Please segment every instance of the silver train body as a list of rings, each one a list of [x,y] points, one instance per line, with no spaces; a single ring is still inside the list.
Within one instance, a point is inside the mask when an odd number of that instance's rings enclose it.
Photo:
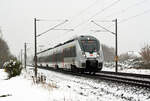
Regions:
[[[43,65],[41,66],[53,67],[57,69],[65,69],[73,71],[84,72],[97,72],[101,70],[103,66],[103,62],[104,58],[103,57],[103,53],[101,45],[99,41],[95,37],[91,36],[80,36],[71,40],[69,40],[62,44],[60,44],[52,48],[50,48],[41,52],[39,52],[37,56],[38,56],[38,66]]]

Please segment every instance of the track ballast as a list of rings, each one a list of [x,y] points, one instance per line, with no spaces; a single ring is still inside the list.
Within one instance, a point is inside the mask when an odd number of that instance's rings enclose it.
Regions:
[[[143,87],[150,88],[150,75],[139,74],[129,73],[124,73],[120,72],[116,73],[117,72],[102,71],[98,73],[97,73],[94,75],[89,75],[89,73],[85,73],[81,74],[82,73],[77,73],[60,69],[56,69],[48,67],[37,67],[39,68],[49,70],[55,71],[67,74],[69,75],[73,75],[85,77],[93,79],[100,79],[107,80],[115,82],[130,84],[130,85]]]

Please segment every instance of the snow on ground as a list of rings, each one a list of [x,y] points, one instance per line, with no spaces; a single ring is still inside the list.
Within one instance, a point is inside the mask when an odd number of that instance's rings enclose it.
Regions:
[[[7,74],[3,72],[5,71],[2,69],[0,69],[0,94],[1,98],[0,96],[0,101],[48,101],[49,99],[49,92],[47,90],[39,88],[37,90],[37,88],[31,81],[31,80],[24,78],[24,76],[23,75],[11,78],[12,79],[6,80],[4,79],[8,79],[6,77]],[[4,96],[5,96],[6,94],[6,97],[1,97]]]
[[[132,87],[127,85],[114,83],[108,81],[96,80],[86,78],[82,77],[69,75],[65,75],[62,73],[58,73],[50,71],[40,69],[39,72],[45,74],[49,82],[50,81],[55,81],[55,83],[62,92],[68,93],[71,97],[67,96],[64,97],[70,99],[71,98],[72,101],[76,100],[74,101],[150,101],[150,90],[147,90],[136,87]],[[73,97],[74,93],[76,96],[77,97]],[[83,96],[78,96],[81,95]]]
[[[0,97],[0,101],[150,101],[150,89],[134,87],[124,84],[114,83],[110,81],[98,80],[89,79],[84,77],[70,75],[46,70],[38,69],[38,74],[41,75],[45,75],[46,77],[46,83],[42,84],[44,83],[35,84],[31,76],[33,75],[33,70],[32,68],[28,68],[26,73],[25,70],[20,76],[14,77],[8,80],[5,80],[7,76],[3,69],[0,70]],[[1,97],[3,95],[9,95],[5,97]]]
[[[130,73],[143,74],[150,75],[150,69],[137,69],[132,67],[136,67],[137,63],[138,62],[140,61],[134,61],[134,62],[127,60],[129,61],[126,61],[122,63],[119,62],[118,65],[118,72]],[[105,62],[104,66],[102,70],[103,71],[111,71],[115,72],[115,63],[113,62]]]

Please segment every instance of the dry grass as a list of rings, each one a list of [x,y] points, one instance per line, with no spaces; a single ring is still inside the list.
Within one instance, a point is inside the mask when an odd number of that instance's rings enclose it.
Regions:
[[[52,91],[52,90],[57,88],[56,84],[52,83],[42,83],[42,88],[49,90],[47,91]]]
[[[35,76],[31,76],[33,81],[33,84],[40,84],[42,88],[49,90],[47,91],[52,91],[52,90],[57,88],[56,84],[52,82],[47,83],[46,80],[47,79],[46,76],[42,75],[38,75],[37,79],[36,80]]]

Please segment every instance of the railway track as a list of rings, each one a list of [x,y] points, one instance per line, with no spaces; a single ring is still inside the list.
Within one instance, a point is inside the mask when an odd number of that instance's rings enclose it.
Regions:
[[[132,74],[128,73],[127,74],[125,73],[121,74],[123,73],[114,73],[116,74],[111,73],[101,72],[102,73],[97,73],[99,74],[95,75],[103,79],[114,81],[124,83],[130,84],[135,86],[139,86],[143,87],[150,88],[150,78],[147,77],[150,75],[145,76],[147,75],[136,74]]]
[[[44,67],[38,67],[38,68],[50,70],[59,72],[64,73],[69,75],[73,75],[80,76],[93,79],[100,79],[107,80],[115,82],[130,84],[130,85],[143,87],[150,88],[150,75],[137,74],[129,73],[124,73],[120,72],[116,73],[117,72],[102,71],[98,73],[97,73],[94,75],[90,75],[87,73],[82,74],[80,73],[75,73],[70,71],[58,70],[52,68]]]

